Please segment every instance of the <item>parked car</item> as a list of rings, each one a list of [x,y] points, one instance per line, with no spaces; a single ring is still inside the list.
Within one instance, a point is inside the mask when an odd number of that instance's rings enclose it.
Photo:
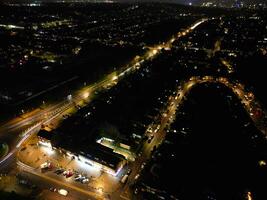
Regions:
[[[130,168],[127,170],[127,175],[130,175],[132,171]]]
[[[70,170],[67,170],[63,172],[63,175],[67,177],[65,178],[68,178],[74,175],[74,172]]]
[[[59,189],[58,192],[60,195],[67,196],[68,195],[68,191],[64,189]]]

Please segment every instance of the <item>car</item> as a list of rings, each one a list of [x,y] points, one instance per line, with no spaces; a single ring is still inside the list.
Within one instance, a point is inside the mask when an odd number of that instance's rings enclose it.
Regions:
[[[130,168],[127,170],[127,175],[130,175],[132,171]]]
[[[82,175],[80,173],[78,176],[77,174],[74,178],[75,181],[80,181],[82,179]]]
[[[52,163],[47,161],[47,162],[44,163],[40,165],[41,171],[44,172],[48,170],[52,170],[54,166],[53,165]]]
[[[135,195],[139,194],[138,193],[138,189],[136,188],[134,192]]]
[[[142,169],[145,167],[146,163],[145,161],[141,166],[141,170]]]
[[[56,192],[58,190],[56,188],[52,187],[50,187],[49,190],[53,192]]]
[[[49,167],[50,163],[48,162],[44,162],[46,163],[42,163],[40,166],[41,169],[47,169]]]
[[[65,178],[68,178],[74,175],[74,172],[70,170],[67,170],[63,172],[63,175],[67,177]]]
[[[64,169],[62,168],[58,168],[60,169],[57,169],[53,172],[56,173],[58,175],[63,173],[64,171]]]
[[[151,142],[154,137],[153,133],[152,135],[151,133],[148,138],[148,143],[152,143]]]
[[[60,195],[67,196],[68,195],[68,191],[64,189],[59,189],[58,192]]]
[[[66,178],[70,178],[69,177],[73,176],[73,172],[70,171],[66,176]]]
[[[137,174],[134,178],[134,180],[137,180],[140,176],[140,174]]]
[[[127,175],[124,175],[120,181],[121,183],[125,184],[128,179],[129,175],[125,174]]]
[[[84,178],[84,180],[83,178],[81,182],[84,184],[89,182],[89,179],[88,178]]]

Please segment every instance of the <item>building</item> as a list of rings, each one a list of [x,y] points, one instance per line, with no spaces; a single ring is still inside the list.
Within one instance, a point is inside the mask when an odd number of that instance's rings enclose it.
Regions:
[[[48,132],[44,130],[41,130],[38,134],[39,144],[42,145],[52,148],[56,150],[57,150],[63,154],[67,155],[74,159],[76,159],[88,165],[104,171],[114,176],[116,176],[126,163],[126,161],[124,157],[123,156],[116,153],[111,149],[107,147],[101,145],[97,143],[93,144],[89,144],[88,146],[84,147],[78,146],[73,145],[59,144],[55,146],[51,141],[53,133]]]

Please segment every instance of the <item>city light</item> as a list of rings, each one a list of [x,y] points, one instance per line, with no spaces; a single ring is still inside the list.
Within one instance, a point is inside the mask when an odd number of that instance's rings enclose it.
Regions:
[[[252,197],[252,196],[251,192],[247,192],[247,200],[253,200]]]
[[[112,79],[112,81],[114,81],[118,79],[118,76],[113,76]]]
[[[104,188],[100,187],[97,189],[98,193],[103,194],[103,189]]]
[[[41,145],[46,146],[44,147],[52,148],[52,146],[50,142],[41,141],[41,139],[38,143]]]
[[[260,162],[259,160],[259,165],[262,166],[266,166],[267,165],[266,161],[262,160]]]
[[[88,92],[84,92],[83,94],[83,98],[86,99],[89,97],[90,93]]]
[[[158,52],[155,48],[152,52],[153,55],[157,54],[157,52]]]
[[[72,95],[70,93],[67,97],[67,98],[70,102],[72,99]]]
[[[64,189],[60,189],[59,188],[58,193],[64,196],[67,196],[68,192],[68,191]]]
[[[207,181],[193,188],[186,183],[192,174],[192,163],[198,168],[211,169],[216,173],[205,173],[205,177],[208,181],[215,177],[217,172],[225,171],[225,179],[230,180],[233,173],[241,176],[244,170],[248,178],[257,176],[255,180],[246,179],[228,183],[231,191],[227,193],[228,200],[238,196],[250,200],[261,195],[260,177],[264,177],[267,163],[263,153],[267,146],[267,115],[264,98],[265,90],[260,88],[265,85],[264,72],[267,52],[266,13],[257,9],[267,7],[263,0],[259,4],[236,0],[232,2],[220,1],[197,2],[188,0],[183,5],[175,4],[155,3],[148,5],[140,3],[95,5],[79,1],[66,4],[67,0],[59,0],[56,4],[37,4],[33,3],[22,4],[18,3],[0,5],[1,19],[0,28],[6,41],[0,47],[0,79],[3,87],[0,88],[0,107],[3,120],[0,127],[0,170],[8,171],[7,180],[15,180],[28,186],[36,184],[36,197],[40,196],[39,192],[49,189],[47,196],[67,196],[70,191],[70,197],[92,199],[145,199],[146,194],[152,199],[176,199],[194,194],[198,200],[203,195],[211,199],[223,199],[226,194],[220,192],[224,188],[212,188]],[[221,155],[227,163],[231,163],[230,167],[219,164],[220,157],[210,154]],[[11,192],[17,186],[16,182],[9,181],[7,185]],[[191,162],[192,153],[203,162]],[[213,11],[204,7],[229,7]],[[214,179],[214,185],[220,185],[220,180]],[[194,175],[201,174],[201,170],[197,170]],[[250,151],[251,143],[255,151]],[[226,146],[228,151],[220,150]],[[29,7],[38,5],[42,8]],[[171,167],[176,170],[165,170]],[[172,184],[174,179],[177,184]],[[103,2],[114,2],[109,0]]]
[[[42,149],[42,150],[50,156],[54,154],[55,154],[55,150],[49,147],[45,146],[44,146],[40,148]]]

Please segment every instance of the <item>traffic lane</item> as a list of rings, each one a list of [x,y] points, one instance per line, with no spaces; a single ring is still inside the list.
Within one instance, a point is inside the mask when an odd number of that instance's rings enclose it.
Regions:
[[[17,120],[13,121],[9,121],[4,124],[0,126],[0,131],[3,132],[14,130],[20,128],[26,124],[33,123],[44,118],[45,115],[48,115],[61,107],[64,102],[61,102],[54,105],[51,105],[44,109],[38,109],[40,108],[35,109],[38,110],[37,112],[33,112],[29,115],[31,116],[26,116],[26,118],[22,116],[21,117],[17,117]]]
[[[69,191],[69,193],[80,197],[80,196],[87,200],[88,199],[97,200],[104,199],[104,197],[102,195],[98,194],[94,194],[94,193],[87,190],[82,189],[79,187],[73,186],[62,181],[59,181],[55,179],[42,175],[44,174],[37,173],[32,170],[20,166],[19,168],[21,172],[19,173],[27,176],[25,177],[32,181],[33,180],[34,181],[33,183],[40,187],[44,189],[48,189],[52,187],[60,189],[59,188],[67,189],[65,190]]]
[[[130,190],[130,184],[134,183],[136,175],[141,173],[141,168],[142,164],[148,160],[154,147],[154,146],[158,146],[164,139],[166,134],[166,131],[164,130],[167,126],[171,117],[175,115],[176,108],[177,108],[182,99],[182,95],[181,94],[177,95],[180,97],[176,98],[171,98],[169,105],[166,111],[169,114],[166,116],[161,116],[161,118],[160,127],[158,131],[153,133],[154,137],[150,143],[146,141],[142,150],[142,152],[141,156],[137,158],[135,162],[130,166],[132,170],[132,172],[128,179],[128,180],[124,187],[122,191],[122,195],[127,195],[129,199],[130,199],[134,198],[133,194]],[[186,87],[189,88],[191,87]],[[179,90],[178,93],[180,92]]]
[[[124,190],[124,194],[128,192],[129,190],[129,183],[131,183],[134,181],[133,178],[140,170],[139,168],[142,162],[143,162],[147,159],[144,158],[148,158],[151,152],[153,146],[156,145],[160,144],[164,138],[165,133],[164,129],[168,124],[169,119],[170,117],[175,115],[176,111],[176,109],[182,101],[184,96],[192,89],[192,87],[198,84],[206,82],[218,82],[213,79],[209,80],[209,79],[205,80],[199,79],[192,81],[188,81],[184,86],[182,91],[178,91],[179,94],[177,99],[176,97],[175,100],[171,101],[172,106],[168,108],[168,116],[162,118],[161,123],[162,124],[160,130],[156,133],[154,133],[154,138],[150,144],[146,142],[143,149],[143,153],[142,155],[143,159],[139,159],[138,162],[134,163],[132,169],[133,169],[132,174],[133,175],[129,176],[128,183],[125,185]],[[241,99],[245,99],[245,92],[242,90],[238,89],[238,95]],[[229,87],[233,89],[234,88],[233,86],[235,85],[226,85]]]
[[[94,200],[98,200],[98,198],[92,197],[76,191],[71,188],[67,188],[59,184],[53,182],[53,183],[48,180],[42,178],[30,173],[23,171],[21,171],[20,174],[24,177],[29,180],[43,190],[44,190],[44,197],[48,196],[49,197],[54,197],[50,200],[61,199],[59,198],[66,200],[73,199],[77,200],[78,199],[83,200],[87,200],[89,199]],[[51,188],[64,189],[68,191],[68,193],[67,197],[64,197],[56,192],[53,192],[49,190]]]
[[[162,141],[165,137],[164,124],[161,125],[163,125],[157,133],[154,133],[155,136],[154,137],[151,142],[152,143],[149,143],[146,141],[144,146],[142,152],[141,156],[137,158],[135,162],[128,166],[130,167],[132,171],[131,174],[130,174],[127,182],[123,188],[121,192],[121,195],[125,196],[129,199],[135,198],[132,196],[134,195],[130,188],[130,185],[134,183],[136,181],[135,177],[139,174],[141,173],[142,169],[141,167],[144,162],[147,162],[155,145],[157,145],[162,142]]]
[[[136,64],[140,64],[144,59],[149,59],[158,54],[160,49],[164,48],[169,47],[175,40],[180,38],[181,36],[180,31],[178,34],[168,41],[167,41],[165,45],[159,45],[156,47],[152,49],[147,52],[137,60],[132,60],[125,68],[127,69],[118,70],[108,75],[102,80],[96,83],[97,84],[92,84],[86,87],[75,92],[73,93],[79,94],[82,90],[87,89],[93,89],[94,87],[98,87],[102,86],[107,83],[112,82],[114,81],[112,77],[114,73],[127,74],[128,71],[132,69],[132,70],[137,69]],[[60,103],[53,105],[51,105],[47,108],[42,111],[37,113],[30,117],[26,117],[28,118],[26,119],[30,121],[37,120],[38,117],[42,117],[42,115],[46,113],[44,112],[49,112],[53,111],[57,107],[62,107],[58,105],[62,103],[61,101]],[[189,33],[201,24],[207,21],[209,19],[202,19],[200,20],[189,27],[187,28],[186,33],[185,35]],[[6,123],[7,128],[8,127],[19,126],[24,123],[26,123],[23,119],[22,121],[13,125],[12,126],[12,121]],[[6,125],[1,125],[2,128],[6,127],[4,126]],[[32,112],[28,113],[31,114],[31,113]],[[8,124],[11,123],[10,125]]]
[[[107,195],[112,193],[118,189],[119,183],[119,178],[116,178],[108,174],[104,173],[96,174],[91,174],[95,172],[89,171],[85,171],[81,168],[76,168],[81,164],[77,162],[78,166],[75,165],[76,160],[72,160],[68,159],[63,163],[59,163],[55,160],[57,160],[57,154],[53,154],[54,158],[48,158],[45,156],[44,158],[36,160],[32,162],[30,161],[30,166],[27,165],[22,163],[26,168],[31,168],[30,171],[38,174],[45,177],[46,178],[52,179],[65,185],[65,184],[70,185],[77,188],[77,187],[86,191],[90,191],[94,193],[99,193],[99,188],[102,187],[104,196],[108,196]],[[87,176],[89,180],[89,182],[83,184],[78,181],[74,180],[75,175],[70,176],[72,177],[66,178],[62,173],[59,175],[53,172],[56,170],[56,167],[51,170],[52,171],[49,170],[44,173],[41,172],[40,165],[48,160],[51,161],[54,165],[55,166],[63,166],[67,171],[67,169],[76,170],[78,174],[79,173]],[[39,158],[38,155],[43,155],[43,153],[32,154],[33,151],[30,149],[28,147],[26,152],[24,149],[23,153],[27,156],[25,158],[31,158],[29,157]],[[25,162],[24,158],[22,158],[20,153],[20,161],[24,160],[25,164],[29,162]],[[81,166],[79,167],[85,167],[83,166],[85,165]],[[93,175],[93,179],[91,175]],[[32,147],[35,148],[35,146]],[[21,165],[21,163],[18,164]]]
[[[12,151],[14,152],[10,152],[5,158],[5,160],[1,160],[0,163],[0,172],[3,173],[8,173],[14,169],[15,169],[17,165],[16,164],[16,151]]]
[[[149,59],[151,56],[148,56]],[[98,85],[101,86],[103,84]],[[158,52],[159,51],[155,52],[158,53]],[[155,51],[154,49],[153,52]],[[128,69],[125,71],[126,72]],[[102,81],[105,82],[106,82],[106,81]],[[108,82],[109,81],[107,81],[107,82]]]
[[[29,123],[35,122],[42,119],[44,115],[48,115],[52,114],[49,112],[52,112],[53,113],[55,109],[61,109],[61,106],[66,102],[66,98],[64,101],[59,103],[55,105],[52,105],[46,109],[41,112],[39,112],[31,117],[26,119],[26,121],[24,120],[21,122],[16,124],[17,127],[19,127],[24,124]],[[114,78],[113,75],[115,72],[115,74],[119,72],[119,70],[112,73],[113,74],[108,75],[102,80],[96,83],[97,84],[92,84],[88,86],[84,87],[92,90],[96,90],[100,87],[102,87],[106,84],[114,82]],[[127,74],[126,72],[136,69],[135,64],[141,62],[140,59],[136,61],[131,62],[134,63],[130,65],[126,65],[127,70],[121,70],[123,74]],[[160,44],[159,47],[161,48],[155,48],[151,50],[147,51],[149,55],[152,51],[153,53],[153,55],[147,57],[146,59],[150,59],[149,58],[154,56],[154,54],[158,54],[160,49],[164,47],[164,44],[163,47]],[[192,27],[196,27],[202,23],[206,21],[206,19],[203,19],[199,21],[201,22],[194,23],[191,27],[187,28],[189,29],[187,30],[192,29]],[[82,90],[79,90],[75,93],[77,93],[76,98],[79,97]],[[177,37],[177,39],[181,36]],[[141,56],[141,60],[143,60],[142,58]]]

